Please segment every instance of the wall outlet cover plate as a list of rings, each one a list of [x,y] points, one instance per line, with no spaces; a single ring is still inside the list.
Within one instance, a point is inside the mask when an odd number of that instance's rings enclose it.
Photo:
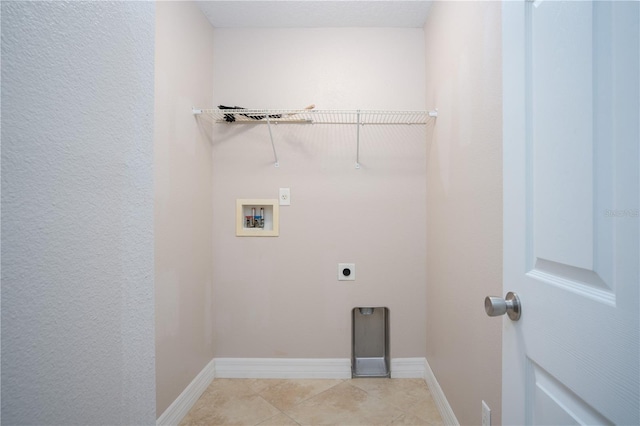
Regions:
[[[355,263],[338,263],[338,281],[355,281]]]
[[[291,199],[290,188],[280,188],[279,191],[279,204],[282,205],[291,205]]]

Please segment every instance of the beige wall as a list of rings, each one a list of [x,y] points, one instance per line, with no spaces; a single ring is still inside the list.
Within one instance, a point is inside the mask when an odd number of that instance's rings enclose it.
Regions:
[[[211,241],[212,185],[211,141],[191,113],[192,106],[211,106],[213,90],[213,29],[193,2],[157,2],[155,89],[155,150],[154,157],[155,199],[155,286],[157,417],[166,409],[213,357],[212,326],[212,245]]]
[[[425,28],[427,104],[438,106],[439,114],[430,144],[427,177],[427,358],[458,419],[461,424],[481,424],[481,400],[485,400],[492,410],[492,424],[501,424],[501,320],[487,317],[482,306],[485,295],[502,295],[502,224],[501,53],[501,6],[499,2],[434,2]]]
[[[387,306],[390,310],[391,357],[424,357],[426,344],[425,231],[426,151],[424,126],[365,126],[361,131],[361,170],[355,170],[356,130],[354,126],[324,125],[277,125],[273,131],[281,167],[275,169],[266,125],[216,125],[213,150],[214,168],[214,325],[215,357],[348,358],[351,354],[351,309],[356,306]],[[215,30],[215,102],[248,107],[298,108],[314,102],[318,108],[371,108],[424,109],[424,39],[422,30],[356,29]],[[235,237],[235,198],[277,198],[279,187],[291,187],[292,205],[280,207],[280,237]],[[337,281],[338,262],[356,263],[356,282]]]
[[[212,357],[350,357],[350,309],[355,306],[389,306],[391,314],[391,357],[427,356],[461,424],[479,424],[482,398],[492,407],[493,424],[500,424],[501,321],[485,317],[482,305],[485,294],[501,294],[501,167],[500,4],[487,2],[469,3],[435,2],[424,30],[359,29],[269,30],[212,30],[192,3],[158,3],[156,86],[156,292],[158,415],[171,403]],[[409,109],[440,108],[436,127],[366,127],[361,130],[361,170],[355,170],[355,130],[347,126],[276,126],[273,130],[281,167],[275,169],[266,126],[217,126],[211,144],[184,109],[220,103],[250,107],[298,108],[314,102],[318,108]],[[235,236],[235,198],[276,198],[279,186],[292,188],[292,206],[282,207],[279,238],[239,238]],[[357,282],[337,282],[337,262],[356,262]],[[264,46],[283,46],[287,49],[268,49]]]

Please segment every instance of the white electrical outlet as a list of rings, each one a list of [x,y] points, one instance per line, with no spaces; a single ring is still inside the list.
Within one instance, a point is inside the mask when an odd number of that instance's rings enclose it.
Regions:
[[[280,188],[279,191],[279,204],[282,205],[290,205],[291,203],[291,199],[290,188]]]
[[[489,407],[485,401],[483,399],[482,404],[482,426],[490,426],[491,424],[491,411]]]

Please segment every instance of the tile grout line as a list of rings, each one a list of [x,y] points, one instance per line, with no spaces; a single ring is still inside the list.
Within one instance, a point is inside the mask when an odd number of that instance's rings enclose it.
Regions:
[[[400,414],[396,417],[394,417],[390,423],[387,424],[390,425],[388,426],[393,425],[394,422],[402,417],[407,415],[407,413],[403,410],[401,410],[401,414]]]
[[[256,392],[258,391],[254,392],[252,396],[256,396],[272,407],[278,411],[278,414],[264,418],[255,423],[254,426],[256,426],[278,415],[279,414],[283,414],[287,415],[284,413],[277,407],[272,404],[258,392]],[[250,389],[250,386],[246,386],[249,387]]]
[[[432,422],[404,408],[397,405],[390,401],[387,401],[383,398],[377,397],[371,394],[367,390],[362,388],[354,383],[348,383],[352,386],[364,391],[371,397],[382,401],[399,410],[404,413],[393,419],[392,423],[403,415],[413,417],[424,421],[426,425],[432,426],[434,424]],[[432,394],[427,385],[426,388],[429,396],[424,399],[416,401],[410,408],[415,408],[417,405],[431,402],[435,407],[435,402]],[[395,379],[398,380],[408,380],[406,379]],[[420,385],[425,383],[421,381]]]
[[[272,419],[280,415],[283,415],[288,418],[296,424],[296,425],[301,426],[300,423],[299,423],[289,416],[284,412],[283,411],[278,409],[279,411],[279,413],[269,417],[265,419],[260,420],[259,422],[254,425],[255,426],[257,426],[263,423],[268,420]]]
[[[326,379],[329,380],[340,380],[339,382],[324,390],[316,394],[314,394],[292,405],[291,409],[292,408],[297,406],[328,391],[341,384],[348,379]],[[280,413],[284,415],[295,423],[300,426],[301,424],[299,423],[286,412],[278,407],[270,403],[260,392],[264,392],[268,389],[268,387],[261,391],[257,391],[254,393],[264,400],[271,406],[278,410]],[[278,379],[285,382],[289,382],[304,381],[309,379]],[[277,414],[273,416],[266,419],[261,420],[260,423],[265,421],[276,416]],[[271,379],[257,379],[255,380],[267,381]]]
[[[348,379],[340,379],[339,378],[340,382],[324,390],[305,399],[300,401],[292,406],[291,408],[292,408],[301,404],[309,400],[325,393],[331,390],[345,382]],[[335,379],[326,379],[329,380],[337,380]],[[298,379],[301,380],[308,380],[306,379]],[[292,379],[290,380],[294,380],[296,379]],[[285,414],[287,413],[282,412]],[[294,420],[295,422],[295,419],[291,419]]]

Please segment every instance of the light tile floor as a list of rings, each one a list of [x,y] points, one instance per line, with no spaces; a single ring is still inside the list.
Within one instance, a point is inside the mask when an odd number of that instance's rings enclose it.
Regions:
[[[298,380],[260,379],[215,379],[183,420],[180,426],[197,425],[349,425],[442,425],[442,421],[425,381],[421,379],[358,378],[346,380],[310,379]]]

